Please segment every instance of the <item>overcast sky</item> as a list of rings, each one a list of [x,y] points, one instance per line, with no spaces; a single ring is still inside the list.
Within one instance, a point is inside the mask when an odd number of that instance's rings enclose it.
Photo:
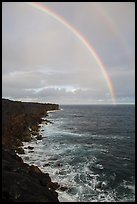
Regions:
[[[69,30],[62,24],[53,17],[44,12],[40,11],[25,3],[21,2],[4,2],[2,5],[2,94],[4,98],[8,98],[16,100],[59,103],[60,104],[89,104],[112,103],[112,99],[105,79],[99,66],[94,58],[83,43]],[[135,93],[135,5],[131,2],[59,2],[41,2],[53,12],[62,17],[78,31],[90,44],[94,49],[105,66],[108,74],[113,86],[117,103],[134,103]]]

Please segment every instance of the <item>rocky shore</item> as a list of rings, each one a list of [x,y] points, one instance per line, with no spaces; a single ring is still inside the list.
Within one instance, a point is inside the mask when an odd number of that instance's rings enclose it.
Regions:
[[[46,104],[23,102],[11,101],[6,99],[2,99],[2,199],[5,203],[6,201],[17,202],[59,202],[57,192],[55,191],[60,185],[52,182],[50,177],[48,173],[43,173],[37,166],[31,165],[31,166],[23,162],[23,161],[16,153],[16,152],[24,154],[23,146],[22,141],[30,141],[34,134],[38,140],[43,138],[39,133],[39,123],[43,122],[47,123],[47,120],[42,121],[42,117],[47,115],[47,111],[55,110],[59,110],[59,105],[55,104]]]

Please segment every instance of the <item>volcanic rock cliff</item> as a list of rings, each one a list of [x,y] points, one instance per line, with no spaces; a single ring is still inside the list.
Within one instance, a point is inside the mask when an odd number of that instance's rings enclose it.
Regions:
[[[25,102],[13,101],[5,99],[2,99],[2,197],[3,201],[20,202],[58,202],[58,195],[56,191],[55,191],[58,185],[52,182],[48,174],[49,173],[43,173],[38,167],[33,165],[31,166],[23,162],[23,160],[15,153],[21,150],[22,141],[30,141],[33,133],[38,133],[38,128],[39,128],[38,124],[42,121],[42,116],[47,116],[47,111],[52,110],[58,110],[60,105],[54,104],[45,104]]]
[[[8,148],[13,149],[18,149],[18,147],[22,145],[22,141],[27,141],[31,140],[31,135],[32,131],[38,131],[38,124],[42,121],[41,117],[47,115],[47,111],[55,110],[59,110],[59,105],[55,104],[45,104],[35,103],[25,102],[13,101],[6,99],[2,99],[2,144],[6,145]]]

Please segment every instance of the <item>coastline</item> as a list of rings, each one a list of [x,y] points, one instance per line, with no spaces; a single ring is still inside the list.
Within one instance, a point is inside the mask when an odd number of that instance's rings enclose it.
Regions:
[[[20,154],[24,154],[23,146],[23,142],[30,142],[34,136],[37,141],[42,139],[42,137],[39,133],[40,123],[43,122],[47,124],[50,121],[46,120],[43,120],[42,117],[47,115],[47,111],[58,110],[60,105],[56,104],[44,104],[25,102],[21,102],[11,101],[6,99],[2,99],[2,128],[3,126],[2,133],[2,201],[23,202],[59,202],[58,198],[58,194],[55,190],[59,187],[59,183],[53,183],[48,173],[43,173],[37,166],[33,165],[29,165],[24,162],[21,157],[17,156]],[[27,146],[32,151],[33,147]]]
[[[79,106],[77,113],[73,111],[71,107],[68,111],[65,107],[63,112],[58,111],[55,113],[49,113],[47,119],[53,122],[53,125],[49,123],[48,125],[45,124],[39,129],[44,131],[42,131],[43,140],[39,141],[36,146],[33,141],[32,147],[34,143],[34,153],[28,153],[26,156],[30,158],[26,161],[31,164],[34,162],[34,164],[38,165],[40,169],[46,172],[47,171],[51,177],[52,181],[57,182],[63,186],[67,186],[67,190],[63,192],[57,189],[58,194],[58,198],[60,202],[77,202],[81,201],[86,202],[87,200],[96,202],[98,200],[102,202],[104,200],[108,202],[115,202],[115,198],[117,199],[111,190],[111,178],[110,181],[100,175],[97,177],[96,169],[101,172],[107,173],[104,165],[96,160],[96,155],[92,157],[96,152],[100,153],[101,152],[104,156],[104,162],[108,154],[109,150],[103,145],[102,148],[98,148],[97,144],[93,144],[92,141],[96,138],[101,139],[98,135],[92,135],[93,140],[88,137],[84,137],[85,131],[80,135],[77,128],[77,134],[75,134],[75,126],[72,130],[72,125],[74,125],[77,118],[72,116],[76,115],[79,116],[84,115],[84,117],[79,117],[80,121],[84,122],[85,117],[87,117],[86,110],[85,112],[84,108],[79,110]],[[98,185],[100,181],[103,181],[103,185],[107,184],[105,195],[103,198],[104,190],[100,190],[94,187]],[[117,141],[119,142],[124,138],[120,136],[116,139],[115,134],[110,136],[113,142]],[[122,187],[125,192],[127,187],[120,180],[120,186],[118,183],[118,188]],[[119,169],[120,170],[125,171],[121,166],[117,166],[115,172],[115,166],[114,169],[115,173]],[[84,199],[84,194],[85,196],[88,191],[95,194],[88,197],[88,194]],[[119,107],[115,114],[115,107],[112,112],[112,115],[119,113]],[[78,162],[83,155],[86,156],[82,162]],[[110,141],[109,137],[103,137],[103,140]],[[120,163],[125,163],[129,161],[121,160],[122,158],[120,158]],[[92,169],[89,169],[90,163],[94,169],[95,168],[93,172]],[[86,159],[87,156],[90,155],[89,163]],[[116,174],[112,174],[112,178],[115,177]],[[126,197],[127,201],[131,198]],[[85,179],[87,185],[83,182]],[[123,125],[121,128],[126,129]],[[104,114],[106,109],[103,109]],[[72,142],[77,141],[77,144]],[[123,159],[126,157],[123,154]],[[122,201],[124,197],[121,196]],[[120,192],[119,188],[117,193]],[[83,153],[79,152],[83,150]],[[88,153],[85,155],[86,151]],[[83,144],[84,138],[85,140]]]
[[[3,182],[3,190],[2,191],[3,201],[15,201],[27,202],[28,200],[34,202],[79,202],[79,200],[85,201],[85,197],[80,197],[86,194],[87,189],[88,190],[95,194],[90,199],[90,201],[99,200],[99,202],[105,201],[115,202],[116,197],[111,188],[113,179],[107,180],[107,177],[96,177],[96,169],[98,171],[105,172],[105,166],[101,163],[96,161],[96,157],[91,156],[88,164],[86,157],[82,164],[79,160],[81,153],[83,154],[86,149],[87,155],[93,155],[93,150],[98,153],[103,152],[105,162],[108,155],[108,149],[103,145],[101,149],[87,140],[79,135],[71,132],[70,128],[75,119],[74,115],[79,116],[79,120],[84,121],[80,116],[85,114],[85,119],[87,115],[83,109],[78,108],[77,115],[74,111],[66,121],[63,118],[67,115],[64,108],[64,116],[59,112],[56,114],[43,115],[39,121],[39,123],[33,124],[33,128],[29,125],[29,132],[33,133],[30,141],[23,142],[21,147],[25,152],[18,154],[22,157],[17,157],[18,153],[15,154],[15,150],[9,149],[9,145],[5,150],[3,144]],[[132,181],[122,178],[120,182],[116,180],[116,185],[124,191],[122,192],[130,191],[133,187],[133,192],[129,192],[130,194],[125,197],[127,203],[129,201],[133,202],[130,196],[134,195],[134,183]],[[116,137],[110,133],[110,138],[112,142],[118,141],[121,145],[121,139],[125,139],[121,134],[125,128],[125,120],[123,119],[123,125],[118,137]],[[125,154],[122,156],[118,151],[118,157],[113,157],[115,163],[120,161],[121,164],[127,164],[130,168],[130,160],[125,160]],[[116,173],[111,175],[117,175],[117,171],[125,172],[125,168],[118,165],[113,169]],[[106,189],[100,191],[97,186],[100,185],[100,181],[107,184]],[[62,128],[58,129],[62,123],[67,126],[69,131],[64,132]],[[131,125],[127,127],[127,130],[135,130],[132,128],[132,113],[129,118]],[[119,107],[117,111],[113,110],[110,114],[114,115],[119,113]],[[70,163],[75,160],[73,154],[75,150],[75,158],[78,158],[77,163]],[[95,171],[94,173],[89,168],[91,164]],[[84,143],[84,148],[82,153],[80,148]],[[119,201],[123,201],[124,197],[118,197]],[[85,178],[88,183],[85,187],[84,183]],[[126,113],[121,109],[123,117]],[[98,134],[95,138],[101,139]],[[122,141],[125,142],[129,140],[129,136],[127,139]],[[119,195],[120,191],[118,188],[117,194]],[[26,161],[22,159],[25,155]],[[97,197],[104,195],[105,191],[105,197]],[[128,117],[129,111],[126,108]],[[94,141],[94,134],[91,135]],[[68,113],[72,113],[70,109],[69,109]],[[18,120],[17,124],[23,120]],[[10,145],[12,138],[8,137],[10,140]],[[76,146],[75,141],[79,141]],[[79,181],[83,183],[79,186]],[[39,139],[36,137],[42,135]],[[105,137],[107,142],[109,138]],[[92,183],[89,181],[92,177]],[[72,141],[72,133],[74,139]],[[20,150],[16,147],[18,152]],[[62,175],[66,176],[68,177],[62,177]],[[105,109],[102,110],[106,113]],[[91,118],[90,114],[88,118]],[[49,123],[55,123],[53,125]],[[35,192],[38,192],[37,196]],[[85,140],[83,144],[83,139]],[[77,178],[79,179],[77,183]]]
[[[58,192],[58,198],[59,202],[78,202],[77,200],[72,197],[74,196],[68,195],[67,191],[73,186],[69,185],[68,185],[64,182],[60,182],[53,173],[53,172],[50,171],[49,167],[51,167],[51,165],[48,159],[44,159],[43,165],[40,165],[38,157],[38,152],[41,151],[42,151],[42,144],[44,139],[47,140],[47,136],[45,136],[47,127],[51,125],[52,123],[54,127],[54,122],[51,122],[50,119],[46,119],[49,115],[57,111],[63,110],[64,109],[60,109],[58,110],[48,111],[46,112],[50,114],[42,118],[43,119],[49,122],[45,123],[42,123],[38,125],[40,126],[39,131],[40,135],[42,132],[42,140],[35,140],[35,138],[34,136],[30,142],[23,142],[23,149],[25,150],[25,154],[20,154],[16,153],[22,158],[24,162],[30,165],[33,165],[31,164],[38,166],[38,167],[41,171],[45,173],[48,172],[49,175],[52,181],[56,186],[57,183],[56,189],[57,194]],[[29,151],[28,146],[35,148],[31,151]],[[58,172],[60,169],[60,164],[58,167]]]
[[[65,191],[67,191],[70,187],[68,186],[64,183],[60,183],[60,182],[56,177],[52,175],[50,170],[47,168],[50,167],[50,163],[48,159],[46,157],[43,161],[43,164],[41,165],[39,164],[39,160],[37,157],[39,151],[42,151],[43,147],[41,146],[43,142],[44,138],[46,141],[47,137],[46,135],[45,137],[46,131],[46,129],[49,124],[52,123],[50,120],[46,120],[48,121],[47,123],[43,123],[39,124],[40,128],[39,129],[39,133],[42,134],[42,139],[40,140],[36,140],[34,135],[32,139],[30,142],[23,142],[23,148],[25,152],[25,154],[20,154],[16,153],[22,158],[23,161],[29,165],[34,165],[38,166],[39,169],[44,173],[48,172],[49,175],[51,179],[53,184],[55,184],[56,188],[57,189],[55,189],[58,194],[58,198],[59,202],[76,202],[69,196],[68,195]],[[51,113],[59,110],[54,110],[56,111],[48,111]],[[58,166],[59,168],[60,170],[60,166]],[[44,120],[46,119],[44,118],[43,118]]]

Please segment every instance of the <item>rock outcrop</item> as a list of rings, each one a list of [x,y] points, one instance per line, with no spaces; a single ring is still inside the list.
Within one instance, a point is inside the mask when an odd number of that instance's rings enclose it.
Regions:
[[[2,99],[2,144],[6,145],[8,148],[13,149],[18,149],[19,146],[22,146],[22,141],[27,141],[28,143],[31,139],[31,135],[33,134],[37,134],[38,132],[39,126],[38,124],[42,122],[42,116],[46,116],[48,111],[54,110],[58,110],[60,105],[56,104],[45,104],[35,103],[25,102],[13,101],[6,99]],[[39,139],[42,137],[38,137]]]
[[[14,151],[9,150],[5,148],[3,148],[2,155],[2,199],[3,201],[14,202],[59,202],[58,199],[58,195],[55,190],[57,190],[53,187],[57,185],[56,184],[52,183],[48,173],[42,173],[42,172],[38,167],[33,165],[29,166],[30,165],[24,163],[20,157],[16,155]]]
[[[24,102],[11,101],[6,99],[2,99],[2,200],[5,202],[59,202],[57,192],[55,191],[57,188],[57,184],[52,183],[48,173],[43,173],[38,167],[33,165],[31,166],[23,162],[23,160],[14,152],[18,152],[21,154],[25,153],[21,146],[23,141],[30,141],[33,133],[37,134],[38,139],[42,139],[41,135],[38,135],[39,124],[42,120],[41,118],[47,115],[47,111],[52,110],[56,110],[60,107],[56,104],[44,104]],[[30,150],[34,148],[29,147]]]

